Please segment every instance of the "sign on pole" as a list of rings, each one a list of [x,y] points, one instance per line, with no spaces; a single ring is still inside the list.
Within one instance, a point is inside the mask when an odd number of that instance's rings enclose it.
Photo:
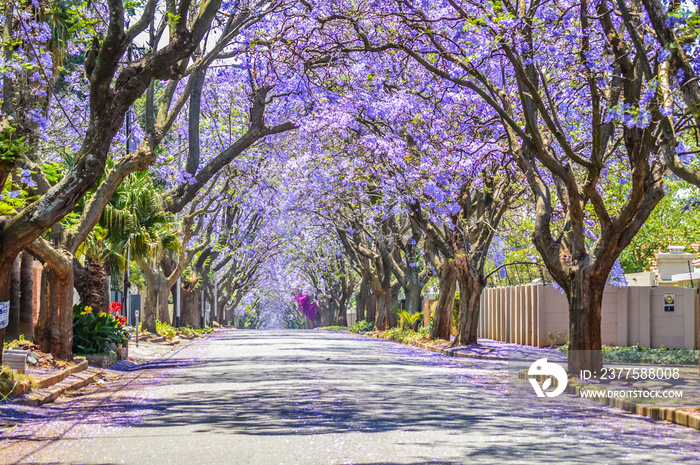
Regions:
[[[9,319],[10,301],[6,301],[4,302],[0,302],[0,329],[8,327]]]

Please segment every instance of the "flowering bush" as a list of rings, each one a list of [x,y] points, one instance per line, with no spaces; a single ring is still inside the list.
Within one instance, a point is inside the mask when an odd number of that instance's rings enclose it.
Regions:
[[[291,302],[298,302],[301,313],[309,319],[314,327],[315,320],[317,319],[319,310],[317,304],[313,301],[313,297],[308,295],[304,295],[302,292],[298,292],[296,296]]]
[[[125,316],[121,316],[120,314],[121,312],[122,306],[120,302],[114,302],[110,304],[109,309],[110,314],[119,322],[119,326],[121,327],[125,323],[126,323],[127,318]]]
[[[128,339],[128,334],[123,327],[126,318],[118,316],[121,308],[120,303],[118,308],[112,304],[108,313],[100,312],[97,316],[90,306],[75,305],[73,308],[73,352],[86,355],[100,354],[109,352],[108,343],[113,343],[118,346]]]

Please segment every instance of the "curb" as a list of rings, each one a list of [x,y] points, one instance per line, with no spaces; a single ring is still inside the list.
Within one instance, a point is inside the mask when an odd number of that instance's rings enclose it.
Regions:
[[[88,368],[88,364],[87,360],[84,360],[76,365],[65,369],[54,374],[38,380],[34,383],[35,388],[32,387],[32,383],[26,382],[18,382],[6,398],[10,401],[19,398],[33,392],[38,389],[45,389],[62,381],[73,374],[81,372]]]
[[[40,406],[55,400],[63,394],[67,392],[82,388],[96,381],[103,371],[92,368],[87,368],[84,372],[72,374],[67,378],[46,388],[34,390],[29,393],[14,399],[13,402],[32,406]]]
[[[393,341],[401,344],[413,346],[422,349],[426,350],[446,356],[461,358],[481,359],[495,361],[530,361],[530,359],[518,358],[507,358],[503,357],[477,354],[472,354],[455,351],[455,350],[438,347],[424,343],[418,342],[400,342],[390,337],[380,337],[375,333],[367,333],[359,335],[376,339]],[[353,334],[358,334],[360,333],[350,333]]]
[[[700,430],[700,407],[657,407],[620,398],[599,398],[591,397],[587,399],[612,407],[619,408],[631,413],[657,420],[667,421],[678,425]],[[390,340],[401,344],[408,345],[440,354],[446,356],[462,358],[482,359],[496,361],[530,361],[530,359],[510,358],[473,354],[468,354],[429,345],[424,343],[414,342],[402,343],[391,338],[381,337],[375,334],[366,333],[359,335],[371,338],[385,340]],[[580,391],[590,385],[569,381],[565,392],[580,397]]]
[[[64,393],[82,388],[97,381],[103,371],[94,367],[89,367],[87,360],[83,360],[81,363],[38,381],[39,388],[11,398],[8,402],[36,406],[40,406],[55,400]],[[160,357],[162,359],[167,359],[189,346],[189,344],[185,344]]]
[[[604,405],[622,409],[628,412],[653,419],[670,422],[678,425],[700,430],[700,407],[659,407],[620,398],[598,397],[586,397],[587,400],[591,400]],[[565,392],[581,398],[581,390],[590,390],[591,385],[575,381],[570,377]],[[518,377],[521,379],[528,379],[527,373],[520,371]]]
[[[43,389],[47,388],[64,380],[69,376],[82,371],[86,370],[88,367],[88,360],[84,360],[76,365],[72,367],[66,369],[60,372],[45,378],[43,378],[38,381],[39,389]]]

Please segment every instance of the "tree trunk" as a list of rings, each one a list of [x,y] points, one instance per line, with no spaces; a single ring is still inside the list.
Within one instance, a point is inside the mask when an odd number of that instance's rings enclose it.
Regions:
[[[376,317],[377,299],[376,295],[373,290],[370,289],[368,293],[366,304],[366,308],[365,321],[372,322],[376,321]]]
[[[0,253],[0,302],[6,302],[10,300],[10,292],[11,282],[10,278],[14,260],[14,258],[6,254],[2,256]],[[0,341],[4,340],[6,333],[6,328],[0,328]],[[2,356],[4,349],[4,345],[0,344],[0,364],[2,361]]]
[[[143,329],[153,333],[157,333],[156,320],[170,324],[170,318],[168,306],[169,291],[167,279],[159,269],[152,269],[153,273],[145,273],[146,278],[145,291],[146,297],[144,301],[143,322]]]
[[[386,294],[382,293],[383,294],[378,295],[376,301],[376,307],[375,328],[379,331],[384,331],[388,328],[386,318],[386,313],[387,309],[386,300],[388,300]]]
[[[431,335],[431,339],[441,339],[449,341],[451,336],[451,324],[452,312],[456,290],[456,277],[454,268],[447,258],[441,267],[439,279],[439,297],[438,304],[433,319],[433,325]]]
[[[20,284],[21,288],[20,293],[20,333],[28,340],[34,340],[34,303],[33,299],[34,283],[34,270],[33,272],[34,259],[33,255],[28,251],[24,251],[21,255],[20,280]]]
[[[480,299],[482,291],[485,285],[485,281],[480,277],[478,271],[465,259],[459,259],[455,260],[455,272],[459,284],[460,294],[459,313],[456,336],[452,345],[472,345],[477,344],[477,335],[480,307]]]
[[[364,273],[362,279],[360,283],[359,290],[356,300],[356,320],[359,321],[365,320],[365,313],[367,305],[368,297],[368,280]]]
[[[324,326],[323,321],[323,315],[324,313],[319,301],[318,311],[317,312],[315,321],[314,321],[312,326],[313,328],[318,327],[322,327]]]
[[[152,333],[157,333],[156,320],[165,323],[171,324],[168,304],[169,294],[170,290],[168,280],[159,262],[152,264],[145,260],[138,260],[139,265],[145,277],[145,281],[144,292],[146,296],[144,301],[142,329]]]
[[[208,295],[207,302],[209,303],[210,307],[209,318],[207,326],[211,327],[213,322],[217,319],[217,312],[216,305],[213,298],[213,295],[209,296]],[[206,309],[206,305],[205,303],[205,307]]]
[[[327,306],[328,308],[328,319],[329,325],[333,325],[336,320],[336,307],[335,300],[333,297],[329,297]]]
[[[86,264],[86,276],[85,274],[86,281],[77,289],[82,303],[91,306],[94,312],[98,314],[102,312],[107,312],[109,307],[109,294],[105,295],[105,289],[107,286],[107,276],[105,264],[102,260],[94,258],[88,258]],[[83,289],[84,294],[79,291]]]
[[[584,369],[600,373],[603,365],[601,346],[601,315],[602,301],[605,284],[605,280],[594,280],[588,272],[580,271],[573,276],[567,295],[569,306],[569,337],[568,370],[571,375],[578,375]]]
[[[220,295],[216,295],[218,300],[215,304],[216,314],[216,320],[222,327],[225,323],[225,308],[226,300],[222,299]]]
[[[42,274],[42,284],[40,312],[35,334],[37,343],[43,352],[50,352],[56,359],[68,360],[72,359],[72,344],[73,336],[72,331],[73,283],[72,265],[69,260],[65,267],[56,267],[46,264]]]
[[[188,326],[192,328],[199,328],[200,324],[199,309],[199,290],[193,289],[195,285],[182,279],[181,297],[182,301],[181,306],[181,326]]]
[[[18,339],[20,334],[20,284],[20,256],[18,255],[15,259],[12,266],[10,279],[11,281],[10,307],[9,314],[9,320],[5,337],[6,342]]]
[[[396,303],[391,287],[390,285],[377,298],[377,306],[375,324],[375,328],[381,331],[387,330],[397,325],[397,315],[392,310]]]
[[[413,283],[409,282],[405,290],[406,298],[406,309],[409,313],[413,314],[417,313],[421,311],[421,293],[423,288],[423,284],[419,283]]]
[[[147,279],[145,284],[143,293],[146,295],[143,302],[142,319],[142,330],[157,334],[156,318],[157,320],[158,291],[151,286]]]
[[[158,293],[157,289],[152,284],[153,278],[149,278],[149,273],[143,273],[146,277],[143,293],[145,297],[143,301],[143,305],[141,318],[142,324],[142,331],[147,331],[151,333],[157,333],[156,319],[157,317]]]
[[[158,290],[158,297],[157,312],[158,318],[161,322],[166,323],[172,326],[173,321],[171,317],[169,305],[170,295],[170,289],[167,285],[167,278],[162,274],[163,283]]]
[[[342,326],[344,327],[348,325],[347,320],[347,307],[345,299],[341,299],[338,306],[338,312],[335,324],[338,326]]]
[[[322,301],[324,300],[320,298],[318,308],[319,306],[320,321],[320,325],[321,327],[325,327],[330,325],[329,314],[328,308],[326,302]]]

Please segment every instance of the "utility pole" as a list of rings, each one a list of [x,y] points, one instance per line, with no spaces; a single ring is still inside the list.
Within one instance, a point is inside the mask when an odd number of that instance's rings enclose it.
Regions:
[[[218,319],[218,276],[214,275],[214,306],[212,310],[211,322],[212,321],[214,321],[214,318]],[[223,323],[220,321],[217,322],[221,325]]]
[[[181,307],[181,278],[178,278],[176,286],[176,304],[175,309],[176,313],[175,318],[175,327],[178,328],[180,327]]]
[[[178,328],[180,327],[181,308],[181,277],[178,277],[176,285],[175,306],[175,327]],[[178,155],[177,154],[178,173],[181,169],[181,137],[178,133],[177,144],[177,149]]]
[[[122,309],[122,316],[126,316],[128,325],[130,317],[129,308],[130,304],[129,300],[130,288],[130,238],[127,242],[127,253],[124,280],[124,287]],[[126,137],[126,154],[128,155],[131,151],[131,108],[129,108],[126,113],[125,125]],[[132,50],[130,44],[127,51],[127,60],[130,65],[132,59]],[[138,322],[133,320],[132,324],[136,327],[136,331],[138,334]]]
[[[205,315],[204,317],[205,312],[204,301],[204,291],[200,291],[200,328],[204,329],[204,321]]]

